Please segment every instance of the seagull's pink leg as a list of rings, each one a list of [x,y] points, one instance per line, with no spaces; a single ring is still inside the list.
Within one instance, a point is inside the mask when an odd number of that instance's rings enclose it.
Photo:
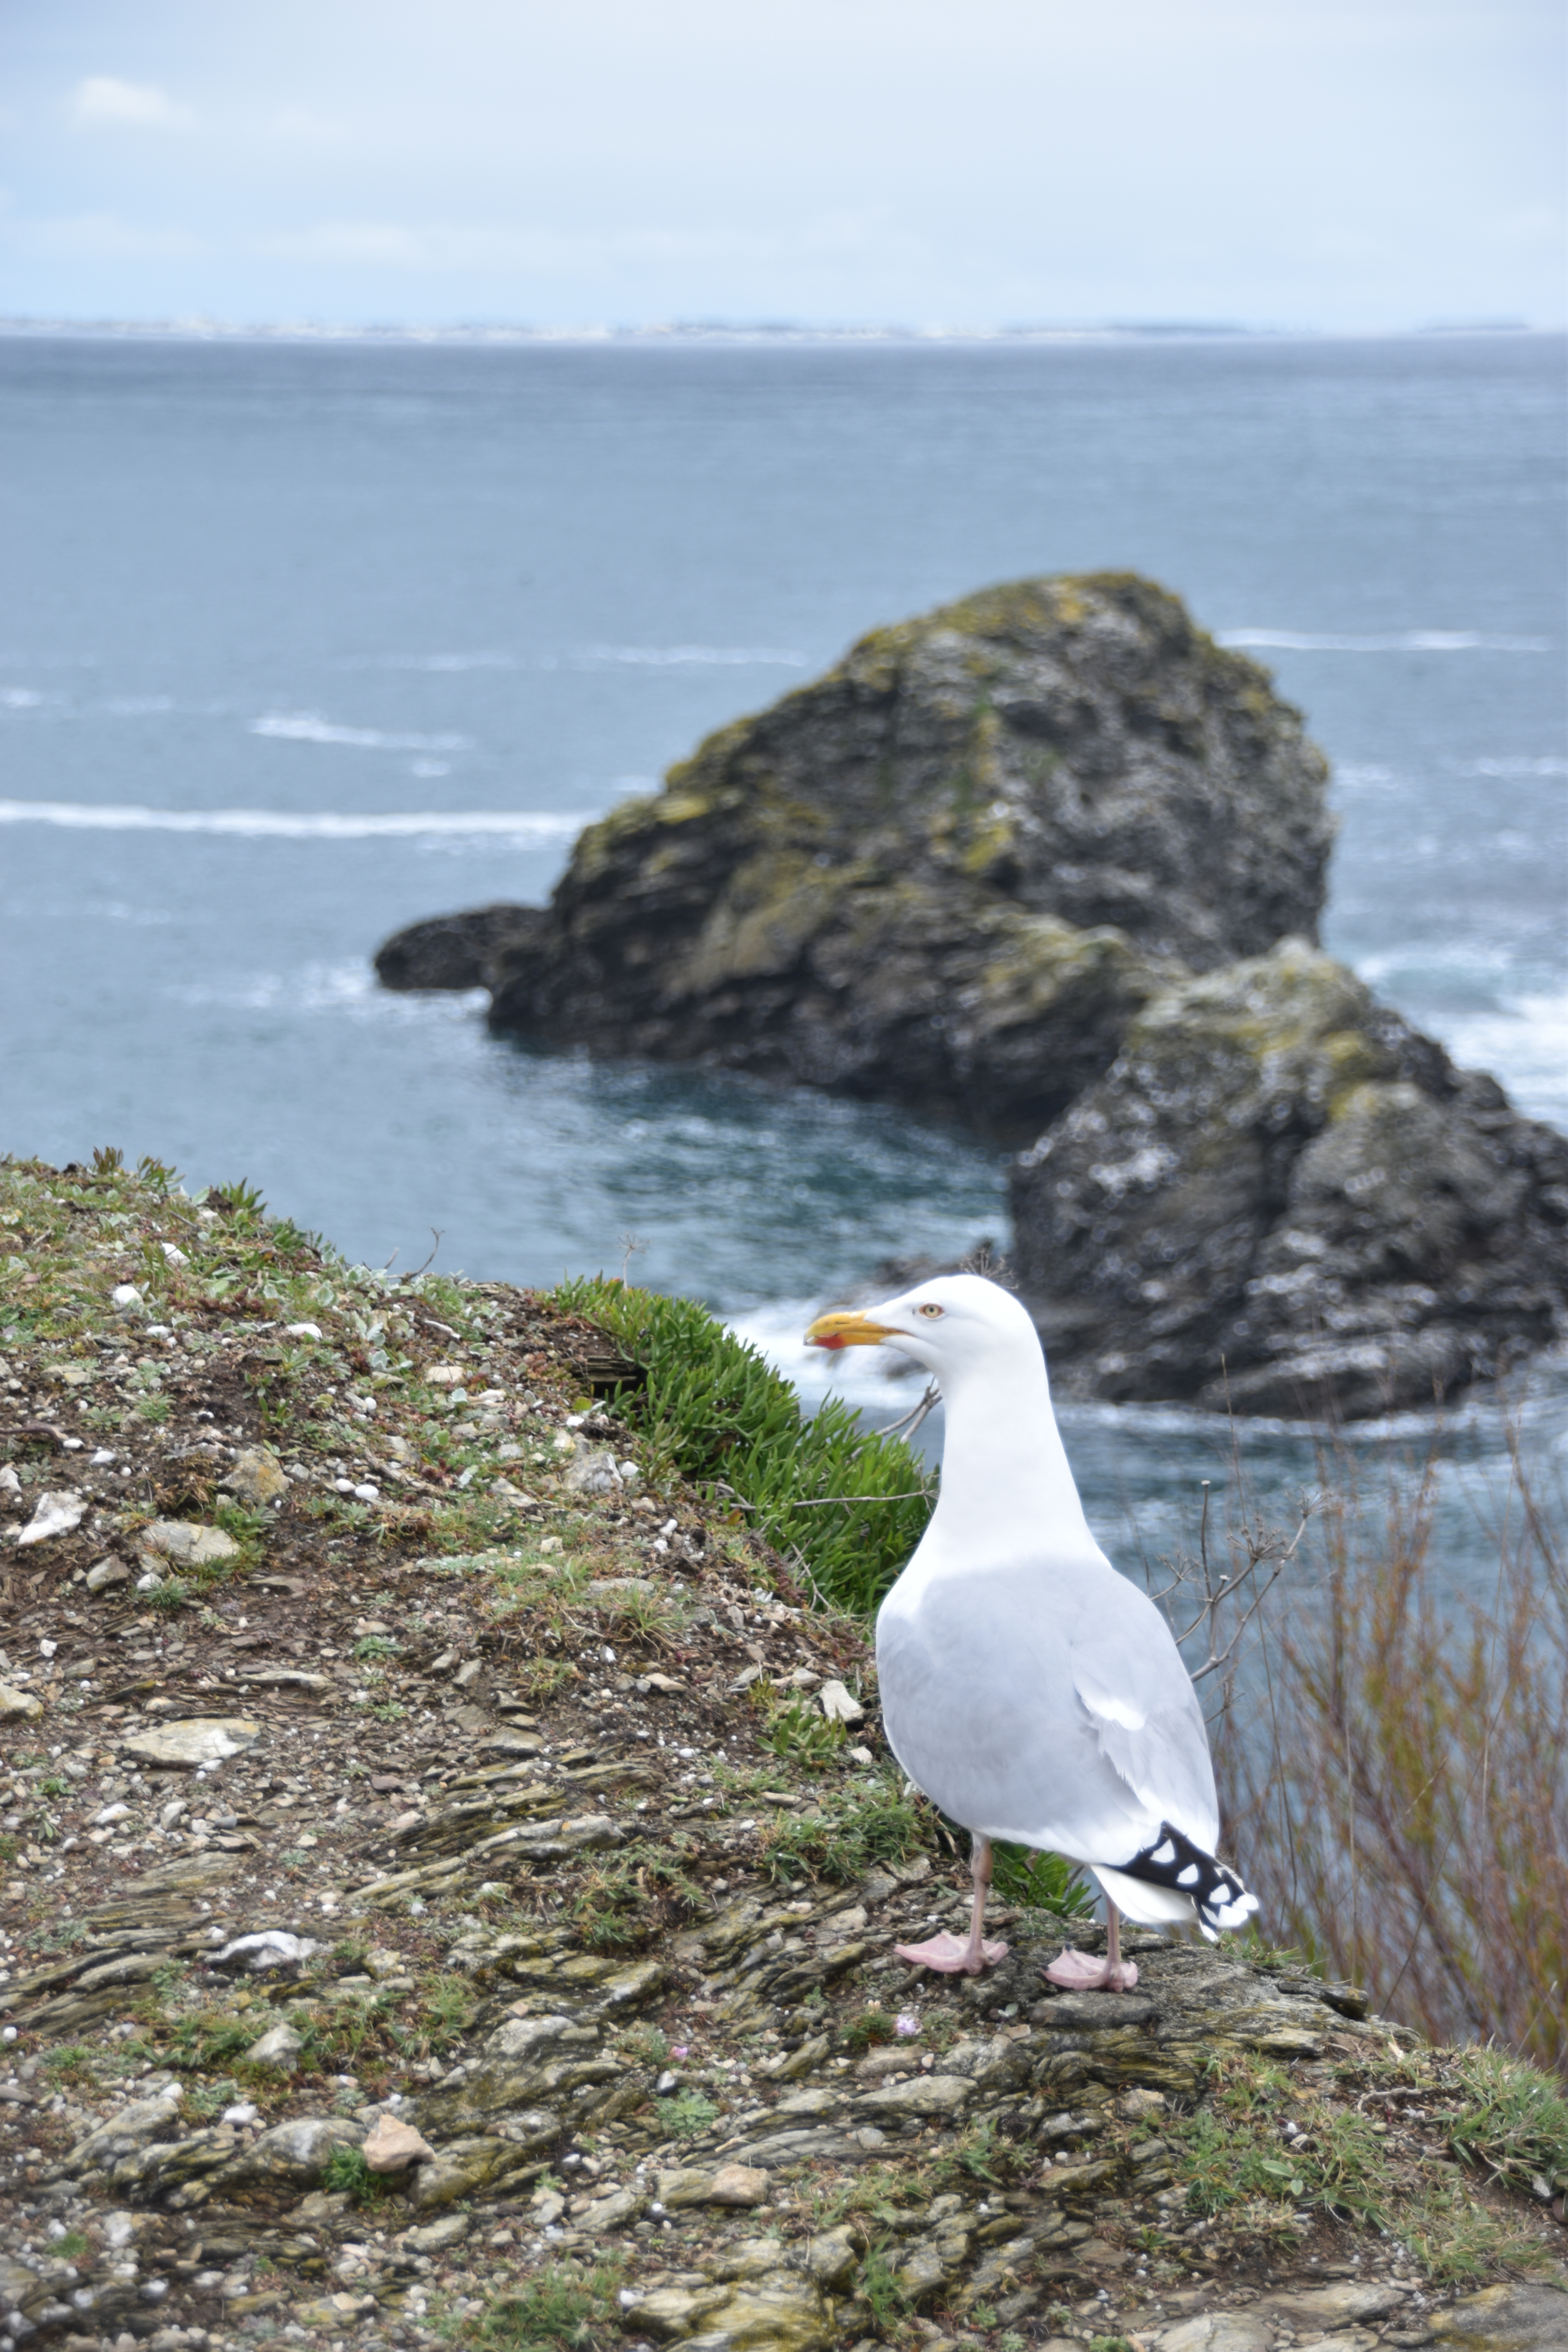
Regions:
[[[924,1966],[942,1974],[976,1974],[1000,1962],[1009,1949],[1006,1943],[983,1939],[984,1911],[992,1872],[992,1853],[989,1841],[977,1833],[973,1835],[971,1865],[974,1893],[970,1932],[967,1944],[946,1931],[920,1945],[894,1947],[897,1957],[912,1964]]]
[[[1049,1980],[1068,1990],[1107,1990],[1124,1991],[1134,1989],[1139,1977],[1135,1963],[1123,1962],[1120,1954],[1120,1916],[1116,1905],[1107,1902],[1107,1957],[1102,1960],[1067,1948],[1044,1972]]]

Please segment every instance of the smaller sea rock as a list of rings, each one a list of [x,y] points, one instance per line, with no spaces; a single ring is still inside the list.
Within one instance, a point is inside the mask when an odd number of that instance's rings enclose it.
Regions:
[[[34,1696],[7,1682],[0,1681],[0,1720],[32,1720],[44,1713],[43,1703]]]
[[[420,2133],[411,2126],[383,2113],[362,2145],[362,2153],[369,2169],[375,2174],[392,2174],[404,2171],[412,2163],[434,2157],[434,2151]]]
[[[287,1493],[289,1483],[275,1455],[265,1447],[244,1448],[220,1484],[247,1504],[257,1507],[277,1500]]]
[[[96,1593],[130,1580],[130,1570],[120,1560],[110,1556],[100,1560],[86,1572],[83,1581],[88,1591]]]
[[[44,1491],[39,1496],[32,1517],[15,1538],[17,1548],[32,1546],[74,1531],[79,1525],[88,1508],[87,1501],[78,1492],[68,1490]]]
[[[240,1557],[240,1546],[223,1529],[182,1520],[157,1520],[141,1533],[139,1539],[141,1549],[179,1566],[196,1568],[226,1563]]]
[[[261,1725],[248,1718],[193,1717],[134,1734],[120,1742],[121,1751],[140,1762],[191,1768],[221,1761],[243,1752],[259,1736]]]

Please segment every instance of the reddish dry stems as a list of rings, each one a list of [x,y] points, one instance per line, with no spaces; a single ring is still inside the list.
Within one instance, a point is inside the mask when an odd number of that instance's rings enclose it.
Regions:
[[[1489,1592],[1456,1590],[1436,1553],[1437,1457],[1394,1475],[1374,1508],[1362,1498],[1348,1458],[1332,1465],[1341,1498],[1321,1510],[1310,1559],[1318,1573],[1293,1583],[1289,1615],[1277,1605],[1255,1635],[1262,1696],[1245,1724],[1228,1707],[1216,1748],[1229,1842],[1261,1902],[1270,1940],[1294,1946],[1367,1987],[1378,2007],[1444,2043],[1494,2041],[1543,2066],[1568,2069],[1568,1577],[1555,1515],[1533,1490],[1514,1442],[1511,1475],[1488,1533],[1497,1563]]]

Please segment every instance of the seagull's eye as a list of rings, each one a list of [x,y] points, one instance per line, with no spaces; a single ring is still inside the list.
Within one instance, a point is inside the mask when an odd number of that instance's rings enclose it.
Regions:
[[[935,1319],[942,1317],[944,1310],[940,1305],[934,1302],[926,1302],[919,1305],[916,1309],[917,1314],[928,1319]]]

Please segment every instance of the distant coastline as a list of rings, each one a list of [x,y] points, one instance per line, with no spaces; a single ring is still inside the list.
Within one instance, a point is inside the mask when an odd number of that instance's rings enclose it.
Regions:
[[[167,320],[99,320],[0,318],[0,339],[319,343],[467,347],[713,345],[776,348],[815,345],[920,346],[1169,343],[1251,341],[1372,343],[1439,338],[1550,338],[1568,334],[1568,325],[1541,326],[1515,320],[1440,322],[1364,331],[1322,330],[1307,325],[1261,325],[1221,321],[1068,322],[975,327],[940,325],[675,322],[631,325],[485,323],[362,324],[320,320],[241,321],[198,317]]]

